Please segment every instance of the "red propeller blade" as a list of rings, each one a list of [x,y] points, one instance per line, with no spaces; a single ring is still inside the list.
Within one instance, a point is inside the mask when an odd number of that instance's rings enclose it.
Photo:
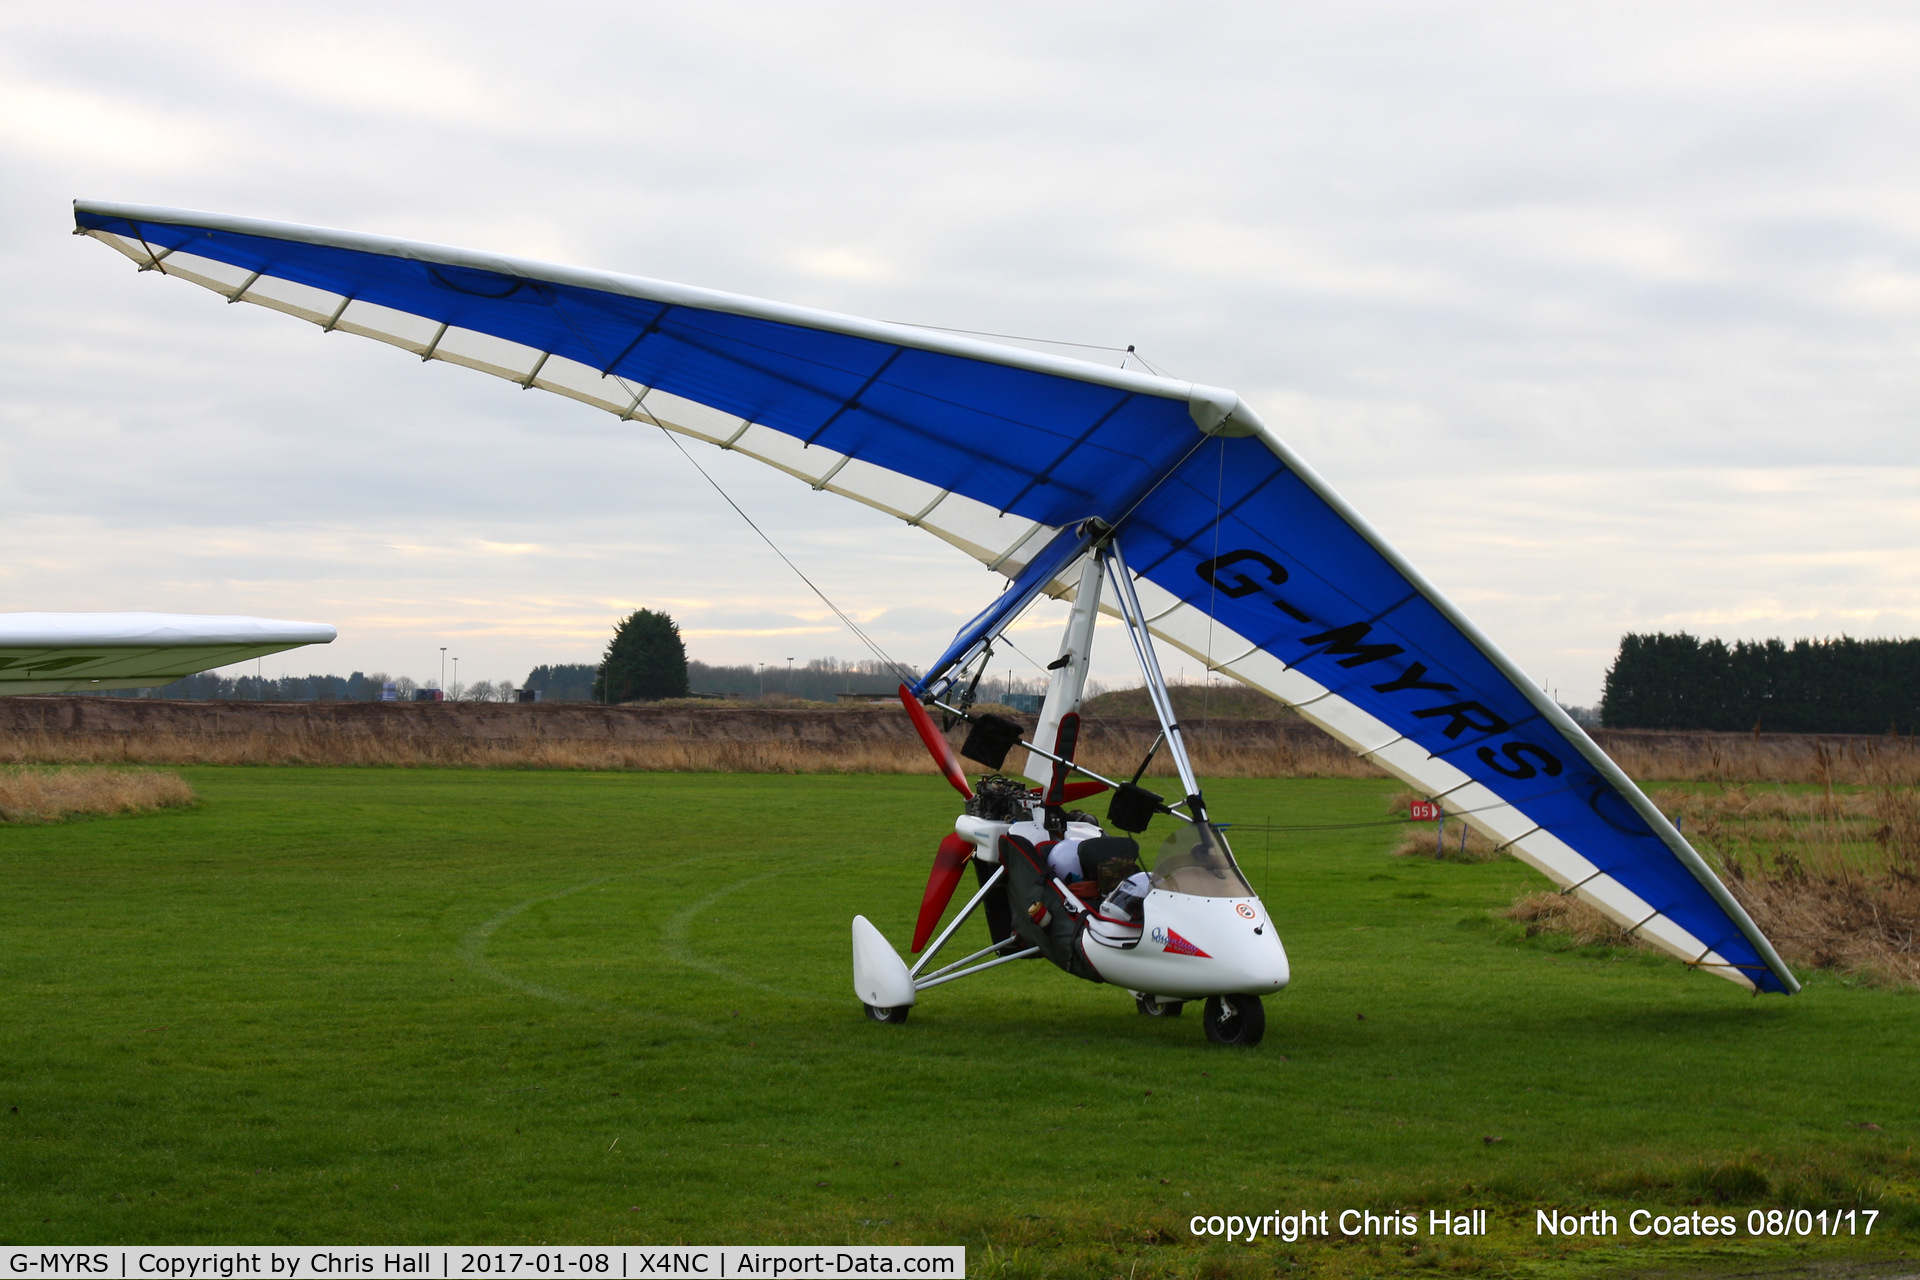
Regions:
[[[958,758],[945,737],[933,723],[926,710],[903,682],[899,687],[899,696],[909,715],[918,734],[946,778],[964,798],[971,800],[974,795],[966,779]]]
[[[1095,780],[1079,780],[1065,783],[1062,788],[1062,803],[1072,803],[1100,793],[1110,788],[1107,783]]]
[[[932,935],[953,895],[966,864],[974,852],[974,846],[956,834],[949,834],[941,842],[930,873],[920,910],[911,948],[914,953],[920,952]]]

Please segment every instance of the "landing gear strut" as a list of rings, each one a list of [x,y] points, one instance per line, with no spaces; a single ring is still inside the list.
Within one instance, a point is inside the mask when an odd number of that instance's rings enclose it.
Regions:
[[[1163,1000],[1149,994],[1135,993],[1134,997],[1138,1012],[1145,1016],[1159,1018],[1176,1018],[1181,1016],[1185,1001],[1171,999]]]
[[[1203,1024],[1207,1039],[1215,1044],[1251,1047],[1258,1044],[1263,1037],[1265,1027],[1264,1010],[1259,997],[1245,994],[1231,994],[1208,997],[1204,1007]]]

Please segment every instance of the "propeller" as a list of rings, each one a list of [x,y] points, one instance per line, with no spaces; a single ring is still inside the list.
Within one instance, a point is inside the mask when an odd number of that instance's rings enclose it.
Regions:
[[[1066,803],[1065,789],[1076,749],[1080,723],[1079,713],[1069,711],[1059,719],[1054,753],[1057,758],[1054,764],[1051,781],[1046,790],[1045,803],[1051,808]]]
[[[972,800],[973,792],[966,779],[958,758],[946,738],[933,723],[926,710],[903,682],[899,687],[899,697],[920,737],[949,783],[966,799]]]
[[[920,952],[936,928],[952,897],[967,862],[973,854],[974,846],[957,834],[950,833],[941,842],[931,869],[916,925],[911,948],[914,953]]]
[[[1109,789],[1109,784],[1096,779],[1066,780],[1069,770],[1066,764],[1056,763],[1052,781],[1046,790],[1046,803],[1056,806],[1076,802]],[[1061,718],[1056,741],[1056,754],[1064,761],[1071,761],[1075,753],[1081,722],[1078,713],[1069,713]]]

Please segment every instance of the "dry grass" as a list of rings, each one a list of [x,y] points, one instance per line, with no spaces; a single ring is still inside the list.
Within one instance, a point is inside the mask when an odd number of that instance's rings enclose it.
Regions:
[[[1262,722],[1225,720],[1205,729],[1182,725],[1197,774],[1206,777],[1378,778],[1388,776],[1375,765],[1357,757],[1332,738],[1301,722]],[[1157,734],[1157,727],[1137,721],[1125,725],[1088,716],[1079,761],[1107,776],[1132,776]],[[1156,758],[1156,772],[1170,768],[1164,749]]]
[[[1886,737],[1824,738],[1795,735],[1751,735],[1600,730],[1592,736],[1631,778],[1681,782],[1871,785],[1890,781],[1898,785],[1920,785],[1920,747],[1913,738]]]
[[[192,805],[197,798],[191,787],[179,776],[150,769],[112,769],[93,766],[30,768],[0,768],[0,820],[9,823],[54,822],[71,816],[144,812]]]
[[[1168,690],[1176,718],[1184,726],[1202,727],[1213,719],[1244,720],[1294,719],[1297,714],[1292,708],[1261,691],[1231,680],[1217,683],[1171,683]],[[1147,691],[1144,686],[1112,691],[1087,699],[1083,706],[1083,714],[1092,717],[1117,718],[1152,718],[1155,713]]]
[[[1858,790],[1787,791],[1741,784],[1713,791],[1663,790],[1650,794],[1655,804],[1676,821],[1790,965],[1836,971],[1895,986],[1920,987],[1920,794],[1890,769],[1874,785]],[[1518,898],[1504,915],[1525,925],[1528,936],[1557,932],[1581,944],[1627,945],[1635,941],[1590,905],[1558,892],[1541,892]]]
[[[101,764],[223,764],[476,767],[687,772],[936,774],[926,750],[913,737],[830,741],[685,735],[661,739],[483,738],[454,734],[383,734],[291,728],[282,732],[250,731],[198,734],[156,730],[76,735],[37,733],[0,734],[0,763]],[[1200,773],[1217,777],[1378,777],[1379,771],[1327,738],[1282,734],[1277,742],[1199,741],[1192,753]],[[1109,775],[1132,774],[1151,741],[1151,733],[1097,727],[1086,736],[1081,758],[1089,767]],[[1017,768],[1022,755],[1016,750],[1007,765]]]
[[[1332,738],[1316,740],[1304,737],[1283,736],[1276,746],[1215,745],[1202,738],[1190,752],[1196,771],[1201,777],[1376,778],[1389,776],[1375,765],[1357,757]],[[1109,749],[1089,751],[1085,757],[1090,766],[1110,775],[1131,774],[1151,739],[1145,734],[1132,751]]]
[[[1401,841],[1391,852],[1394,857],[1422,857],[1462,863],[1480,863],[1510,857],[1482,834],[1456,817],[1446,823],[1443,843],[1433,823],[1410,824]],[[1404,817],[1411,802],[1427,799],[1421,794],[1403,790],[1391,796],[1387,808],[1390,813]]]
[[[395,736],[299,731],[278,733],[252,732],[201,735],[159,732],[71,737],[23,735],[0,739],[0,761],[91,763],[474,767],[689,772],[798,773],[932,773],[933,766],[919,743],[862,742],[819,744],[769,739],[677,739],[655,740],[520,739],[502,740],[422,735]]]
[[[1549,933],[1563,936],[1579,946],[1598,945],[1614,947],[1629,947],[1645,945],[1584,900],[1558,891],[1540,891],[1525,895],[1515,901],[1503,914],[1507,919],[1522,923],[1529,938]]]
[[[1681,821],[1686,835],[1715,865],[1733,893],[1789,963],[1850,973],[1903,986],[1920,987],[1920,794],[1891,769],[1874,784],[1858,791],[1785,792],[1738,786],[1711,793],[1655,792],[1654,801]]]
[[[1714,790],[1663,789],[1649,795],[1704,855],[1789,965],[1833,970],[1905,987],[1920,987],[1920,753],[1912,740],[1897,737],[1833,739],[1604,731],[1595,736],[1631,777],[1719,784]],[[1632,940],[1591,907],[1557,892],[1520,897],[1505,914],[1525,925],[1529,936],[1552,932],[1586,943],[1624,945]],[[1449,860],[1483,861],[1500,855],[1475,832],[1461,851],[1455,832],[1442,855]],[[1402,856],[1434,856],[1432,828],[1422,826],[1393,851]],[[1391,803],[1401,813],[1415,794],[1402,791]],[[1818,791],[1787,791],[1782,784],[1810,784]]]

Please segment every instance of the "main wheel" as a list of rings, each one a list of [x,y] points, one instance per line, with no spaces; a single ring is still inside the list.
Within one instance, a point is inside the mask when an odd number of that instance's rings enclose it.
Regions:
[[[900,1024],[907,1020],[911,1007],[907,1005],[888,1007],[863,1004],[866,1016],[877,1023],[890,1024]]]
[[[1203,1020],[1206,1037],[1211,1043],[1250,1047],[1258,1044],[1263,1037],[1265,1027],[1263,1006],[1258,996],[1234,994],[1209,997],[1205,1003]]]
[[[1140,993],[1134,995],[1138,1012],[1145,1016],[1159,1018],[1175,1018],[1180,1017],[1184,1006],[1184,1001],[1172,1000],[1162,1001],[1151,995]]]

